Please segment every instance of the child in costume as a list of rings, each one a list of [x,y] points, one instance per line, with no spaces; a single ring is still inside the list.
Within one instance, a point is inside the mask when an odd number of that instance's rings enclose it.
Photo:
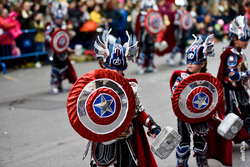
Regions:
[[[159,133],[161,129],[146,112],[140,101],[140,99],[137,90],[138,84],[136,79],[127,79],[133,90],[135,95],[136,103],[135,114],[129,126],[126,131],[122,133],[119,137],[110,141],[104,143],[96,142],[92,142],[91,155],[91,167],[102,166],[108,166],[113,164],[115,166],[120,166],[132,167],[137,166],[141,167],[148,166],[154,167],[157,166],[156,162],[152,153],[150,150],[148,142],[143,127],[143,125],[149,129],[148,133],[154,137]],[[127,67],[129,60],[135,61],[138,51],[137,43],[132,45],[131,39],[127,32],[128,42],[121,46],[120,39],[111,42],[108,40],[108,36],[111,30],[111,28],[108,32],[104,31],[101,41],[98,35],[98,37],[94,44],[95,48],[96,56],[100,59],[99,62],[100,66],[104,69],[110,69],[115,71],[122,75],[120,76],[124,78],[124,71]],[[85,155],[87,154],[85,151]]]
[[[181,54],[180,66],[181,65],[185,65],[185,49],[187,45],[187,41],[189,33],[189,30],[183,29],[180,22],[181,17],[183,13],[187,12],[187,8],[188,2],[185,0],[175,0],[175,4],[177,7],[177,11],[175,15],[174,23],[175,29],[176,42],[176,46],[173,49],[170,56],[167,60],[166,63],[171,66],[173,66],[175,65],[175,61],[174,60],[175,56],[179,51]]]
[[[140,28],[137,28],[138,38],[140,50],[139,56],[137,62],[137,74],[144,74],[145,70],[145,67],[147,72],[157,72],[157,70],[154,65],[153,62],[155,54],[155,45],[154,47],[155,41],[155,36],[149,33],[146,28],[144,22],[146,16],[150,10],[152,10],[154,5],[156,5],[155,1],[153,0],[148,0],[146,1],[142,1],[141,4],[141,10],[140,14],[137,19],[139,20]]]
[[[178,121],[177,125],[178,129],[178,133],[182,136],[181,142],[179,144],[177,148],[176,154],[177,160],[177,167],[188,167],[188,161],[190,154],[190,146],[191,138],[190,140],[191,134],[193,137],[193,146],[194,146],[193,150],[195,154],[196,158],[197,166],[204,167],[208,166],[207,157],[207,143],[205,137],[208,133],[209,127],[206,121],[202,121],[197,123],[188,123],[181,121],[178,117]],[[198,73],[206,73],[207,69],[207,56],[214,56],[213,43],[211,41],[212,35],[210,35],[202,45],[202,41],[203,42],[201,38],[195,40],[193,44],[188,48],[186,52],[187,58],[186,57],[187,71],[182,71],[178,70],[173,72],[170,81],[170,86],[173,95],[176,88],[181,81],[190,75]]]
[[[250,133],[250,111],[249,96],[247,90],[249,87],[249,80],[250,72],[248,68],[246,57],[246,55],[241,51],[246,48],[248,44],[250,36],[250,32],[245,16],[237,16],[230,24],[229,31],[230,45],[224,48],[221,56],[221,60],[219,69],[217,77],[223,84],[224,89],[225,107],[225,115],[230,113],[234,113],[242,118],[244,122],[244,126],[234,139],[235,142],[238,143],[242,141],[246,141],[249,145]]]
[[[55,31],[59,29],[66,29],[66,24],[64,20],[67,12],[67,8],[63,4],[56,2],[52,3],[52,7],[53,21],[46,24],[45,31],[45,46],[48,54],[49,60],[50,60],[52,65],[51,80],[50,84],[51,86],[51,93],[54,94],[58,94],[59,92],[63,92],[64,90],[62,86],[62,81],[66,78],[68,78],[70,83],[74,83],[77,79],[77,77],[72,65],[71,64],[68,57],[69,57],[69,52],[72,52],[72,49],[68,47],[66,51],[61,53],[56,53],[53,49],[51,45],[52,36]]]

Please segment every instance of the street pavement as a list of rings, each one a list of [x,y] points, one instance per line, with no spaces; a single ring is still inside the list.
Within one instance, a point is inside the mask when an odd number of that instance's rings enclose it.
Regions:
[[[90,152],[85,160],[82,160],[82,156],[85,150],[87,140],[78,135],[70,125],[67,113],[66,105],[68,94],[72,86],[65,80],[62,85],[69,91],[57,95],[50,95],[50,77],[51,65],[46,65],[41,68],[32,68],[7,71],[6,75],[0,74],[0,167],[85,167],[89,166]],[[166,65],[166,59],[170,56],[167,54],[163,57],[155,57],[155,62],[158,72],[141,75],[136,75],[136,64],[130,63],[128,68],[125,72],[126,78],[136,78],[139,83],[139,92],[142,103],[146,110],[161,127],[170,126],[176,130],[177,119],[172,110],[170,96],[169,80],[171,75],[174,70],[185,70],[186,66],[180,66],[170,67]],[[249,155],[250,155],[249,147],[242,143],[234,145],[233,158],[233,166],[238,167],[247,167],[250,163]],[[215,48],[216,56],[212,58],[208,57],[208,71],[216,76],[219,64],[219,55],[221,54],[223,46],[227,46],[227,43],[216,43]],[[78,76],[79,77],[91,70],[99,68],[97,61],[90,61],[73,64]],[[176,164],[175,151],[166,159],[162,160],[155,156],[159,167],[174,167]],[[223,165],[216,160],[208,160],[210,167],[219,167]],[[189,162],[190,167],[196,166],[195,160],[192,150]],[[176,54],[176,62],[179,63],[180,55]],[[249,46],[244,52],[248,55],[250,52]],[[150,143],[153,140],[149,138]]]

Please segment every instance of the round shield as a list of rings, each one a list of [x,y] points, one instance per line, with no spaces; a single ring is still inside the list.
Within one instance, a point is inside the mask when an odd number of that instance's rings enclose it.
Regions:
[[[152,10],[150,11],[149,11],[145,17],[144,24],[145,22],[145,26],[147,30],[150,34],[155,35],[161,31],[162,29],[163,23],[163,19],[161,15],[158,11]]]
[[[215,113],[223,99],[223,89],[222,85],[218,79],[207,73],[201,73],[197,74],[193,74],[187,77],[180,82],[176,88],[173,94],[172,99],[172,105],[175,115],[181,120],[188,123],[195,123],[207,120],[209,118]]]
[[[123,76],[116,72],[111,70],[105,69],[98,69],[89,72],[78,79],[72,88],[69,94],[67,102],[67,106],[69,119],[72,126],[81,136],[91,141],[98,142],[104,142],[109,141],[116,138],[123,132],[127,129],[131,122],[135,112],[135,97],[132,88],[127,80]]]
[[[52,33],[50,44],[51,44],[51,47],[55,53],[61,53],[65,52],[68,47],[70,43],[70,36],[67,30],[65,30],[60,28],[56,30]]]
[[[182,29],[187,30],[188,30],[193,26],[192,17],[190,13],[189,12],[185,12],[181,15],[180,20],[180,24],[182,28]]]

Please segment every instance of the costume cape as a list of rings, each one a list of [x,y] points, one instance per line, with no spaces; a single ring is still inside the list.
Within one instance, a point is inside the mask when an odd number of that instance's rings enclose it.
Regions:
[[[134,130],[134,134],[132,140],[133,140],[132,142],[134,151],[137,157],[138,163],[138,167],[156,167],[158,166],[155,160],[153,153],[151,152],[149,144],[143,126],[136,120],[134,120],[133,124],[135,128]]]
[[[138,119],[133,119],[135,120],[132,120],[134,128],[134,133],[132,139],[132,146],[133,148],[138,161],[138,167],[156,167],[158,166],[155,160],[153,153],[151,152],[147,137],[143,126],[139,121]],[[127,79],[128,81],[129,82],[133,82],[138,83],[136,79],[132,78],[131,79]]]
[[[69,83],[70,83],[74,84],[77,79],[77,76],[75,71],[71,63],[69,58],[67,58],[66,61],[66,63],[68,67],[68,69],[66,70],[64,79],[68,79]]]

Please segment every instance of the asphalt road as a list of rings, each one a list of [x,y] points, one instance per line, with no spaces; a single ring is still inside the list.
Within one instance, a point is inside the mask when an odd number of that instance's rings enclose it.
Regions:
[[[66,104],[69,91],[56,95],[51,95],[49,91],[50,73],[51,67],[48,65],[39,68],[20,69],[15,71],[8,71],[6,75],[0,75],[0,167],[84,167],[89,166],[89,156],[82,162],[82,155],[86,146],[87,140],[78,135],[71,126],[68,119]],[[170,96],[169,80],[173,71],[178,69],[185,70],[186,66],[179,66],[171,67],[167,66],[165,62],[169,55],[169,53],[163,57],[155,57],[155,62],[158,72],[156,73],[148,73],[141,75],[136,75],[136,65],[131,63],[125,72],[126,78],[137,78],[139,85],[139,92],[142,103],[146,109],[146,112],[151,115],[160,126],[170,126],[177,130],[176,125],[177,124],[176,117],[172,111]],[[249,147],[243,144],[234,145],[233,160],[233,166],[238,167],[245,167],[249,166],[250,161],[249,157],[250,153]],[[212,58],[208,57],[208,72],[217,75],[219,60],[219,56],[222,51],[222,47],[228,45],[225,43],[217,43],[215,46],[216,57]],[[75,69],[79,77],[87,72],[100,67],[96,61],[78,63],[74,64]],[[172,152],[170,156],[165,160],[161,160],[155,155],[159,167],[174,167],[176,164],[175,152]],[[210,167],[219,167],[224,165],[215,160],[208,160]],[[196,166],[195,158],[190,155],[189,164],[191,167]],[[64,87],[70,90],[71,86],[67,81],[63,82]],[[244,52],[248,55],[250,52],[249,46]],[[176,61],[178,62],[180,55],[176,55]],[[243,146],[246,150],[239,151]],[[153,141],[150,137],[148,141]]]

